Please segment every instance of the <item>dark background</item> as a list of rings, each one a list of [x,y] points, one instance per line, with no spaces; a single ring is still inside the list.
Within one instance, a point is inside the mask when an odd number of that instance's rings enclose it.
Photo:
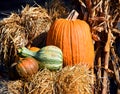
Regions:
[[[11,12],[20,12],[18,11],[22,9],[22,5],[24,8],[26,4],[28,4],[32,6],[36,3],[35,2],[40,5],[43,6],[44,6],[46,1],[51,1],[49,0],[0,0],[0,19],[1,19],[8,16]]]

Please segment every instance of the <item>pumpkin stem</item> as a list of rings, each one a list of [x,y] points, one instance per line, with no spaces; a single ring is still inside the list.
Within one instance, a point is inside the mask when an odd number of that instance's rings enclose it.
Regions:
[[[79,14],[76,10],[72,10],[66,19],[69,20],[76,20]]]

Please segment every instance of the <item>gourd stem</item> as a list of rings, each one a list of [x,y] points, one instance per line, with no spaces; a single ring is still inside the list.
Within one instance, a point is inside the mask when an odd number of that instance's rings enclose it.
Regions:
[[[66,19],[69,20],[76,20],[79,14],[76,10],[72,10],[71,12]]]
[[[23,56],[30,56],[34,57],[36,54],[36,52],[33,52],[26,48],[27,47],[23,47],[19,49],[18,48],[18,53],[22,55]]]

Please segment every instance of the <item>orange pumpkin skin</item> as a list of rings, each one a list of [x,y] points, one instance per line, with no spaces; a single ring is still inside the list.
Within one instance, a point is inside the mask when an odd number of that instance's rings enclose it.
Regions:
[[[64,66],[69,65],[81,64],[85,64],[89,66],[90,68],[93,67],[94,63],[94,46],[92,40],[91,34],[90,32],[90,28],[88,24],[84,21],[78,19],[74,20],[59,19],[55,21],[48,32],[47,38],[46,45],[54,45],[59,47],[59,49],[60,47],[63,53],[63,56]]]
[[[20,59],[19,63],[16,65],[16,70],[18,71],[19,75],[23,77],[27,77],[32,75],[36,73],[37,72],[39,68],[38,61],[37,62],[34,58],[30,57],[28,57]]]
[[[34,52],[36,52],[40,50],[40,48],[36,47],[32,46],[34,47],[31,47],[28,49]]]

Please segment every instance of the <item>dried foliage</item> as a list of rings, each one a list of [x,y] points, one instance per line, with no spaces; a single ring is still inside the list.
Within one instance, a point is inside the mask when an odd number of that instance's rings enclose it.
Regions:
[[[46,69],[45,69],[41,71],[40,71],[36,74],[33,76],[32,80],[26,83],[25,82],[24,89],[24,94],[54,94],[55,90],[54,92],[54,80],[55,76],[54,72],[52,72]]]
[[[13,62],[14,59],[17,54],[16,48],[21,47],[26,45],[28,41],[27,37],[25,33],[26,33],[26,29],[22,26],[20,24],[20,18],[18,14],[16,14],[12,13],[9,18],[4,18],[0,23],[0,63],[4,63],[6,66],[10,66],[10,62]]]
[[[40,7],[35,8],[27,6],[24,8],[20,14],[12,13],[9,18],[7,18],[3,19],[0,23],[0,63],[4,63],[8,65],[11,64],[8,62],[14,61],[14,57],[16,56],[16,52],[15,48],[21,46],[32,44],[32,45],[36,45],[37,42],[38,44],[38,40],[39,38],[39,43],[41,43],[37,45],[44,44],[45,42],[45,38],[46,34],[42,34],[40,33],[48,30],[51,23],[51,19],[53,21],[58,18],[65,17],[72,9],[76,9],[79,13],[79,19],[87,21],[91,27],[91,31],[95,49],[95,54],[96,54],[95,58],[94,71],[95,76],[94,91],[95,94],[106,94],[110,93],[111,83],[109,79],[107,78],[113,79],[117,87],[117,94],[119,94],[120,92],[120,30],[118,26],[118,22],[120,26],[120,22],[120,0],[72,0],[68,2],[67,0],[48,0],[45,5],[46,10],[45,10]],[[67,92],[67,93],[72,94],[70,93],[76,92],[76,94],[84,94],[84,89],[87,94],[91,94],[91,84],[90,86],[91,81],[88,81],[92,78],[88,71],[87,72],[82,69],[79,69],[79,68],[75,66],[71,68],[69,67],[65,68],[61,71],[55,74],[54,74],[47,70],[39,71],[33,79],[25,83],[23,79],[22,81],[26,84],[23,85],[18,82],[20,81],[8,83],[10,84],[14,83],[17,84],[20,91],[13,91],[17,88],[13,88],[13,85],[8,85],[12,87],[8,89],[15,89],[11,92],[18,92],[15,94],[20,94],[21,88],[22,85],[22,89],[25,94],[36,94],[41,92],[41,94],[44,92],[49,92],[49,94],[57,94],[61,93],[63,94]],[[48,14],[52,17],[50,19],[48,15],[47,16],[46,11],[47,9]],[[86,73],[84,77],[82,73],[80,72]],[[39,37],[38,39],[39,33],[41,35],[40,38]],[[83,78],[87,76],[87,78]],[[42,17],[45,16],[47,17]],[[31,43],[33,42],[34,44]],[[80,74],[77,73],[79,72]],[[78,93],[81,92],[83,93]]]
[[[46,37],[45,35],[49,29],[51,24],[51,19],[49,15],[48,17],[47,11],[43,8],[41,6],[35,7],[29,7],[29,5],[27,5],[21,12],[21,24],[25,27],[27,32],[25,33],[29,33],[26,35],[28,35],[28,39],[30,44],[33,43],[31,44],[35,46],[42,47],[44,44],[45,46],[45,39],[44,37]],[[45,36],[43,37],[41,36]]]
[[[16,57],[17,57],[17,48],[29,45],[33,45],[36,46],[41,47],[45,45],[46,33],[49,29],[50,28],[51,20],[47,13],[47,11],[40,6],[34,7],[29,7],[29,5],[27,5],[21,12],[20,14],[12,13],[8,18],[4,18],[4,19],[0,21],[0,64],[5,64],[5,66],[10,67],[13,62],[14,62]]]
[[[67,0],[63,2],[67,4],[66,8],[68,12],[72,9],[76,9],[79,13],[79,19],[87,21],[91,27],[92,38],[93,38],[95,50],[96,55],[95,58],[95,62],[94,67],[96,78],[95,89],[95,93],[98,94],[103,94],[110,93],[110,87],[111,89],[110,83],[111,83],[109,79],[108,78],[114,79],[115,83],[117,83],[118,93],[120,90],[120,81],[119,83],[120,75],[120,62],[119,64],[120,50],[119,46],[120,40],[120,18],[120,1],[118,0],[71,0],[67,6],[68,3]]]
[[[69,12],[67,8],[67,6],[65,6],[65,4],[63,0],[49,0],[48,3],[47,1],[45,6],[48,12],[48,13],[50,16],[52,20],[53,21],[59,18],[66,18],[68,16]]]
[[[0,78],[0,94],[8,94],[8,92],[7,81]]]
[[[77,66],[70,67],[66,67],[61,70],[62,71],[54,72],[47,70],[49,69],[40,70],[37,74],[33,75],[31,79],[27,80],[28,81],[24,80],[12,81],[8,82],[8,90],[10,93],[11,94],[72,94],[74,92],[76,94],[91,94],[92,92],[92,83],[91,79],[93,76],[91,75],[91,71],[89,70],[87,66],[81,65],[75,65]]]
[[[55,94],[73,94],[74,91],[74,94],[92,94],[92,82],[93,74],[92,76],[91,72],[87,66],[83,65],[79,66],[81,65],[77,65],[72,67],[68,66],[61,70],[58,75],[56,80],[57,80],[56,86],[57,88],[57,93]]]
[[[119,37],[120,30],[119,32],[118,27],[118,25],[116,24],[120,23],[119,21],[120,17],[120,1],[118,0],[114,1],[114,0],[78,0],[81,6],[83,7],[79,8],[82,10],[82,14],[83,20],[85,20],[89,23],[91,27],[91,31],[94,42],[95,48],[95,52],[96,54],[94,67],[95,71],[96,79],[95,94],[106,94],[110,93],[110,85],[109,77],[113,79],[117,82],[117,87],[119,92],[120,90],[120,84],[118,80],[119,79],[120,79],[119,69],[120,65],[118,60],[117,62],[116,59],[119,59],[118,54],[119,53],[115,52],[118,47],[116,49],[116,41]],[[112,76],[110,75],[111,73],[112,75]]]
[[[24,84],[21,80],[18,80],[14,81],[10,81],[7,83],[8,89],[9,94],[23,94],[23,88],[22,88]]]

